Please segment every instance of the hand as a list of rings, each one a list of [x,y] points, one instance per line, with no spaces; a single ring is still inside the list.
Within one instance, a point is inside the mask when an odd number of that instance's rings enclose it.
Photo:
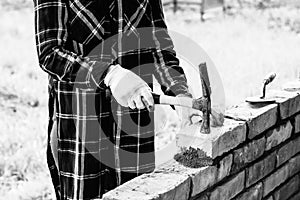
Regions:
[[[142,80],[139,76],[132,72],[128,70],[123,68],[119,65],[111,65],[104,80],[105,84],[110,87],[112,94],[118,103],[123,106],[128,107],[132,109],[143,109],[146,107],[149,111],[153,107],[154,101],[151,93],[151,89],[144,80]]]
[[[202,113],[201,111],[186,107],[179,106],[175,106],[176,111],[179,118],[181,124],[181,128],[192,125],[194,123],[201,121],[202,117]],[[181,97],[186,97],[191,98],[190,96],[186,96],[186,95],[181,94],[176,96]]]

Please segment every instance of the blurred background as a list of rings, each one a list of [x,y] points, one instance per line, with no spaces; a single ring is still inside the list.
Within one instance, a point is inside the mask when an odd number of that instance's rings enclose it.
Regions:
[[[278,76],[268,89],[282,88],[283,83],[300,78],[300,0],[206,0],[201,5],[202,0],[163,0],[166,19],[169,29],[187,36],[199,44],[207,53],[214,63],[222,79],[226,97],[226,109],[244,101],[245,97],[259,94],[261,83],[266,74],[270,72],[276,72]],[[52,199],[52,187],[46,163],[46,132],[48,111],[47,110],[47,75],[38,66],[35,46],[33,20],[33,3],[29,0],[0,0],[0,67],[1,71],[0,86],[0,199]],[[176,114],[169,108],[159,107],[156,112],[156,150],[161,149],[175,138],[175,133],[178,126],[178,120]]]

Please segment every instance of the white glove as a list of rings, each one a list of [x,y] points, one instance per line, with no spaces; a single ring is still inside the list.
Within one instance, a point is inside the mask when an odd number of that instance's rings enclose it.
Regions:
[[[125,107],[129,107],[132,109],[144,109],[145,107],[149,110],[154,105],[154,101],[151,93],[151,89],[144,80],[143,80],[137,75],[129,70],[123,68],[119,65],[111,65],[108,70],[108,72],[104,80],[105,84],[110,87],[112,94],[116,100],[119,104]]]

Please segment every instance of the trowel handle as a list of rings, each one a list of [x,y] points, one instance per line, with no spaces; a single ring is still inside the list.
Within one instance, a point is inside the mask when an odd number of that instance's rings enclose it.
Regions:
[[[264,86],[265,85],[268,85],[270,83],[275,79],[276,75],[276,73],[271,73],[267,75],[263,81]]]
[[[276,73],[271,73],[267,75],[263,81],[262,92],[262,96],[260,97],[261,99],[265,98],[266,94],[266,86],[274,80],[276,76]]]

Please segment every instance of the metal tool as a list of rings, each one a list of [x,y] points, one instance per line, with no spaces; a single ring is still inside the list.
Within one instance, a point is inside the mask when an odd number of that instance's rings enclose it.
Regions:
[[[273,73],[269,74],[263,81],[263,83],[262,96],[259,98],[264,99],[266,95],[266,86],[274,80],[276,76],[276,73]]]
[[[261,103],[274,103],[276,100],[274,98],[270,98],[266,97],[266,86],[272,82],[275,78],[276,77],[276,73],[271,73],[267,75],[263,81],[262,91],[262,95],[260,96],[248,97],[246,98],[246,102],[254,104]]]
[[[224,121],[224,117],[222,113],[218,113],[211,108],[211,97],[210,99],[211,92],[210,83],[206,65],[206,63],[203,63],[199,65],[200,79],[201,80],[202,90],[203,96],[197,99],[193,99],[188,97],[176,97],[164,95],[153,94],[154,102],[156,104],[173,105],[187,107],[202,111],[203,113],[203,118],[201,126],[200,132],[204,134],[209,134],[210,132],[210,119],[212,118],[214,122],[214,126],[222,126]]]
[[[207,134],[211,133],[210,132],[210,123],[211,105],[211,97],[210,99],[211,94],[211,90],[209,78],[207,70],[206,63],[203,63],[199,65],[200,78],[202,87],[203,96],[202,98],[204,99],[203,104],[203,110],[202,108],[203,116],[203,121],[201,127],[200,132]]]

